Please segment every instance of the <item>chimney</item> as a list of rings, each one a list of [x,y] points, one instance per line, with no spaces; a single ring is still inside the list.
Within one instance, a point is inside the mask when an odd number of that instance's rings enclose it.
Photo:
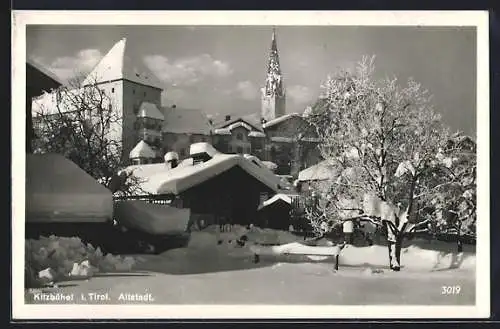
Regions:
[[[199,142],[201,143],[197,143],[191,144],[190,149],[190,155],[193,160],[193,164],[201,163],[204,162],[208,161],[213,158],[213,156],[219,153],[213,146],[209,144],[204,142]]]
[[[230,121],[231,119],[231,115],[226,115],[225,117],[225,121]]]
[[[172,152],[167,152],[164,157],[165,163],[166,164],[168,168],[172,169],[177,167],[179,158],[178,153],[170,151]]]

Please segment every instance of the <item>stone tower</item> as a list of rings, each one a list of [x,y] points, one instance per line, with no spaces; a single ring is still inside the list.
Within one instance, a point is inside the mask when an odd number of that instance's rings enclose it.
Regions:
[[[122,117],[121,121],[121,125],[118,129],[122,144],[122,153],[123,161],[128,161],[129,153],[138,142],[146,138],[143,129],[138,129],[144,117],[148,117],[150,112],[157,115],[152,118],[161,120],[162,113],[157,113],[161,108],[161,94],[163,90],[162,84],[156,76],[143,64],[141,60],[132,56],[127,46],[127,40],[124,38],[119,41],[109,50],[86,78],[83,85],[96,84],[108,94],[114,103],[114,107]],[[158,134],[156,129],[147,129],[154,137],[153,141],[155,141]],[[150,143],[150,139],[145,141]]]
[[[265,85],[261,90],[262,95],[261,98],[261,119],[266,122],[286,114],[286,101],[285,103],[286,96],[282,73],[280,67],[278,50],[277,45],[275,28],[273,29],[271,47],[268,62],[267,75]]]

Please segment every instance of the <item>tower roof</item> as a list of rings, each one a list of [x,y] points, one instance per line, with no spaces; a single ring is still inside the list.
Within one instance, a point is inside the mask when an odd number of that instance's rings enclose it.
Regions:
[[[280,66],[278,48],[277,46],[276,33],[275,29],[273,28],[272,38],[271,45],[268,62],[266,82],[264,89],[265,95],[277,95],[281,96],[285,93],[283,80]]]
[[[136,60],[128,55],[127,48],[126,38],[123,38],[115,44],[94,68],[91,72],[85,79],[83,83],[84,85],[88,85],[96,83],[118,80],[127,80],[144,85],[154,87],[159,89],[163,89],[163,85],[155,74],[150,71],[140,60]]]

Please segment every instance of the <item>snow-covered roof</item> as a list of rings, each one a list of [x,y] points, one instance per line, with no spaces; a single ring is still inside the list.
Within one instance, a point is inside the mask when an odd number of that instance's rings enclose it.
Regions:
[[[331,166],[325,159],[324,161],[300,171],[298,177],[298,181],[304,181],[325,180],[333,179],[336,175],[336,171],[333,166]]]
[[[244,122],[240,121],[234,123],[229,125],[227,128],[230,130],[232,130],[239,127],[242,127],[250,131],[252,130],[252,127],[248,124]]]
[[[263,168],[269,169],[259,158],[253,155],[249,154],[244,154],[243,156],[250,161],[254,162],[257,165],[262,168]]]
[[[273,170],[277,169],[278,165],[276,163],[269,161],[262,161],[262,162],[268,169]]]
[[[256,130],[261,131],[262,129],[261,125],[255,119],[255,115],[248,115],[241,117],[237,116],[227,120],[219,117],[212,117],[213,127],[218,128],[228,128],[231,130],[239,126],[238,124],[244,124],[244,127],[249,130]]]
[[[301,115],[297,113],[290,113],[279,117],[272,120],[270,120],[262,125],[264,129],[268,128],[275,125],[285,121],[291,118],[296,117],[301,117]]]
[[[279,193],[277,194],[276,194],[272,197],[261,204],[259,205],[258,210],[259,210],[268,206],[280,200],[290,204],[292,203],[292,199],[291,195],[283,194],[284,193]]]
[[[160,111],[156,105],[156,104],[148,102],[142,102],[138,112],[137,117],[142,117],[156,119],[164,121],[164,116]]]
[[[26,61],[27,65],[31,66],[32,67],[47,77],[52,80],[52,82],[56,85],[62,85],[62,83],[58,77],[51,71],[46,68],[35,60],[31,58],[27,58]],[[29,84],[29,81],[26,83]]]
[[[190,155],[200,154],[205,153],[211,157],[212,157],[219,153],[211,144],[204,142],[200,142],[198,143],[194,143],[190,145]]]
[[[274,136],[270,138],[272,140],[270,141],[277,142],[290,143],[294,142],[293,138],[280,136]]]
[[[156,174],[168,171],[173,169],[168,166],[164,163],[155,163],[153,164],[132,165],[125,168],[121,171],[129,174],[133,174],[136,177],[142,179],[148,179],[152,176]],[[189,166],[193,165],[192,158],[188,158],[180,161],[177,167]]]
[[[174,160],[179,160],[179,156],[177,152],[172,151],[165,153],[164,159],[166,162]]]
[[[214,133],[218,135],[231,135],[231,131],[229,129],[225,128],[218,128],[214,130]]]
[[[163,132],[174,133],[190,133],[195,134],[210,135],[211,128],[209,124],[208,119],[204,113],[200,110],[192,109],[185,109],[177,107],[163,107],[164,121],[163,128]]]
[[[142,141],[139,141],[137,145],[130,151],[129,156],[130,159],[139,158],[154,158],[156,157],[156,153],[145,141],[141,140]]]
[[[124,79],[127,80],[144,85],[160,89],[163,89],[163,85],[155,74],[139,59],[134,60],[127,54],[126,39],[125,37],[115,44],[94,68],[88,76],[84,79],[83,85],[89,85],[98,82],[104,82]]]
[[[272,190],[277,193],[279,186],[279,179],[266,168],[261,168],[241,155],[232,155],[217,153],[211,159],[201,163],[181,165],[175,168],[169,169],[162,164],[163,168],[157,167],[150,171],[153,175],[141,175],[144,181],[141,184],[141,189],[148,193],[157,194],[170,194],[168,193],[178,194],[190,188],[206,181],[221,174],[234,167],[238,166]]]
[[[247,135],[250,137],[258,137],[265,138],[266,136],[265,134],[259,131],[252,131]]]
[[[26,204],[27,222],[78,222],[103,222],[111,218],[113,210],[113,199],[111,191],[104,187],[72,161],[59,154],[26,154]]]

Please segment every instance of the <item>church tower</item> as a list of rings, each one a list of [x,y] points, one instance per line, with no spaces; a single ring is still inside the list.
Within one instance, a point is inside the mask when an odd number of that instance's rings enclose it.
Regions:
[[[280,67],[278,50],[277,45],[275,28],[273,30],[271,46],[268,63],[267,74],[265,85],[261,90],[262,95],[261,98],[261,120],[266,122],[286,114],[286,101],[285,103],[286,96],[282,73]]]

